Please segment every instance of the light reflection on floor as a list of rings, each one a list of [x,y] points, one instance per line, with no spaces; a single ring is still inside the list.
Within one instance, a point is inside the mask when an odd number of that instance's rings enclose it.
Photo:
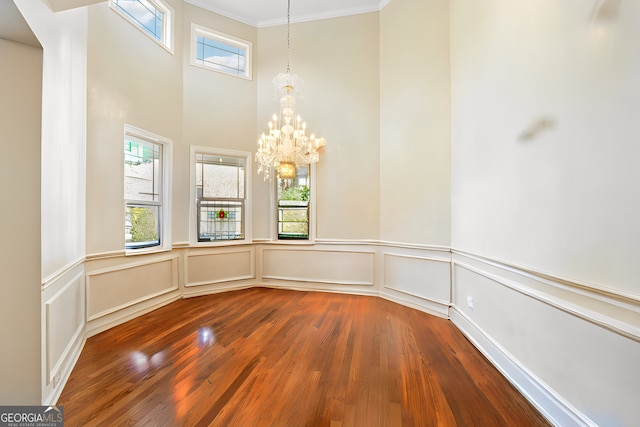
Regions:
[[[189,364],[177,373],[174,379],[173,390],[173,399],[175,406],[177,420],[183,420],[191,408],[195,403],[191,401],[189,395],[194,386],[195,379],[199,372],[196,363]],[[213,346],[215,342],[215,337],[212,328],[208,327],[199,327],[196,336],[197,346],[189,346],[189,349],[183,357],[190,358],[194,356],[199,350]]]
[[[177,419],[182,419],[188,411],[191,403],[188,396],[193,386],[195,377],[198,371],[195,364],[190,364],[185,368],[178,372],[173,380],[173,399],[176,406],[176,411]],[[134,371],[138,374],[146,374],[149,370],[162,366],[167,358],[167,349],[157,352],[150,356],[139,350],[134,350],[129,355],[129,360]],[[212,328],[203,326],[198,328],[194,338],[197,345],[191,346],[183,357],[190,358],[200,351],[215,345],[215,336]]]
[[[215,343],[215,337],[211,328],[209,327],[200,327],[198,331],[198,346],[202,348],[203,347],[209,347]]]
[[[130,360],[133,366],[137,373],[142,373],[146,372],[149,368],[154,367],[160,367],[165,360],[165,352],[161,351],[154,354],[150,357],[144,353],[139,351],[132,351],[130,355]]]

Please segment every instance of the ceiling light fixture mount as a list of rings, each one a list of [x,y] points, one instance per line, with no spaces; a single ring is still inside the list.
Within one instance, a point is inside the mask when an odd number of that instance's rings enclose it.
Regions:
[[[280,115],[274,114],[271,120],[268,124],[269,130],[267,134],[263,133],[258,141],[258,149],[255,156],[258,163],[258,173],[264,172],[264,180],[270,179],[271,169],[275,170],[279,178],[295,178],[297,169],[308,164],[319,162],[319,150],[327,144],[324,138],[318,138],[313,134],[306,136],[306,124],[299,115],[295,116],[295,108],[296,100],[301,100],[304,81],[296,74],[292,74],[290,70],[290,20],[291,0],[288,0],[287,19],[287,67],[285,73],[280,73],[274,77],[273,82],[275,93],[274,97],[280,100]]]

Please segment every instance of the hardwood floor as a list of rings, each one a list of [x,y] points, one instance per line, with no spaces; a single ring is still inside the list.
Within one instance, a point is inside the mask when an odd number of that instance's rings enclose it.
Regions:
[[[178,301],[88,339],[76,366],[58,402],[64,409],[66,426],[122,425],[177,426],[476,426],[547,426],[547,422],[462,335],[451,322],[376,297],[258,288],[253,288]]]

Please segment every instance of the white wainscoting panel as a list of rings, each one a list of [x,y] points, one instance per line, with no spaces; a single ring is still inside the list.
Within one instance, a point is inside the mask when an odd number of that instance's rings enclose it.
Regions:
[[[49,405],[54,404],[62,391],[84,344],[85,338],[85,283],[84,266],[82,262],[73,262],[66,270],[61,270],[42,283],[42,355],[44,366],[42,382],[42,404]]]
[[[561,397],[551,391],[537,378],[519,363],[498,344],[494,341],[467,316],[454,306],[450,313],[450,318],[456,326],[498,369],[548,420],[561,427],[575,427],[584,426],[597,427],[594,423],[578,415],[578,411]]]
[[[448,306],[450,302],[450,261],[436,258],[389,253],[385,253],[383,257],[384,275],[384,288]]]
[[[535,278],[528,272],[517,272],[514,268],[501,267],[497,261],[484,260],[454,253],[453,272],[453,305],[451,319],[537,407],[557,425],[567,426],[578,425],[636,425],[639,420],[637,408],[640,372],[637,368],[640,357],[640,346],[634,322],[629,322],[628,310],[635,311],[631,301],[626,301],[619,309],[620,317],[616,318],[601,294],[594,291],[590,296],[584,288],[566,289],[564,283],[550,284],[548,275],[534,283]],[[622,304],[613,300],[610,304]]]
[[[87,310],[88,322],[142,302],[179,289],[178,274],[178,254],[158,258],[144,259],[138,262],[113,266],[98,270],[88,272],[86,281],[87,289]]]
[[[373,286],[375,274],[375,252],[371,251],[327,250],[299,249],[295,248],[265,248],[262,252],[262,278],[286,281],[323,283],[325,284],[344,285]]]
[[[51,382],[56,375],[60,373],[60,369],[73,344],[78,338],[83,330],[85,324],[84,313],[84,291],[83,274],[79,273],[75,276],[63,287],[45,303],[46,321],[46,339],[47,381]]]
[[[198,251],[190,251],[186,253],[184,257],[185,273],[185,286],[190,287],[208,285],[220,283],[251,279],[255,279],[255,259],[253,246],[239,249],[227,248],[214,250]]]

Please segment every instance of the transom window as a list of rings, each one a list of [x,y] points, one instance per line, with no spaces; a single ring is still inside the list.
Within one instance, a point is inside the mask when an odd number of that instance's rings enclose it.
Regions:
[[[251,79],[251,54],[252,46],[251,42],[246,41],[221,33],[193,24],[192,25],[192,33],[191,64],[202,67],[244,78]]]
[[[248,190],[248,163],[250,162],[248,153],[236,152],[224,150],[213,150],[202,147],[192,147],[192,154],[194,161],[194,170],[193,174],[195,194],[195,229],[197,242],[209,242],[233,240],[244,240],[247,236],[247,225],[251,223],[247,222],[248,202],[247,198]]]
[[[110,0],[110,7],[117,12],[144,33],[170,51],[173,51],[172,33],[173,19],[173,9],[161,0]]]

